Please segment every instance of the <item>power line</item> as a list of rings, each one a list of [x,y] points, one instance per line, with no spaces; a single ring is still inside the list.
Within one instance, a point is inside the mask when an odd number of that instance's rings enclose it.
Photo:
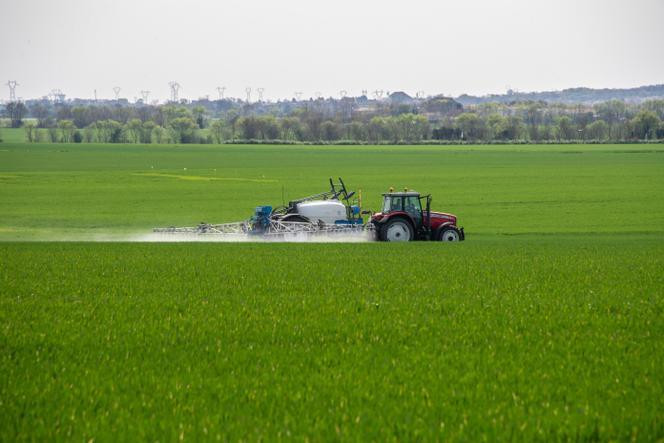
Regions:
[[[216,88],[218,92],[219,96],[219,100],[223,100],[224,98],[224,94],[226,87],[224,86],[220,86]]]
[[[171,91],[171,101],[174,102],[178,102],[179,92],[180,87],[181,87],[179,83],[175,81],[172,81],[168,83]]]
[[[19,85],[16,80],[9,80],[6,85],[9,87],[9,99],[11,102],[16,101],[16,96],[15,91],[16,93],[16,87]]]

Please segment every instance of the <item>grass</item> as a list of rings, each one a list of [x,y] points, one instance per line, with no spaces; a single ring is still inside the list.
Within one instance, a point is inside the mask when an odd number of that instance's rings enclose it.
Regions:
[[[25,136],[25,130],[22,128],[14,128],[0,127],[0,139],[4,143],[22,143],[26,141]],[[46,136],[45,132],[43,135]]]
[[[487,440],[620,439],[655,440],[663,436],[664,389],[661,369],[664,364],[662,302],[664,242],[635,236],[627,239],[523,238],[509,242],[487,240],[443,248],[438,244],[290,245],[268,244],[5,244],[0,247],[1,319],[0,395],[3,399],[0,438],[103,440],[247,439],[284,438],[388,440],[440,439]]]
[[[428,147],[352,146],[179,146],[4,144],[0,150],[0,240],[60,238],[113,231],[148,232],[152,227],[241,220],[250,216],[255,206],[263,204],[278,205],[285,201],[325,190],[328,177],[342,176],[350,188],[362,188],[363,206],[377,210],[380,205],[380,194],[390,186],[407,187],[434,195],[433,208],[456,213],[470,235],[585,233],[664,232],[664,145],[609,145]]]
[[[8,143],[0,146],[0,240],[0,306],[0,440],[271,440],[293,438],[300,440],[659,440],[664,438],[664,323],[662,318],[664,279],[664,145],[409,147],[34,145]],[[94,234],[148,232],[152,226],[243,219],[259,204],[281,202],[282,185],[286,199],[322,191],[327,177],[342,175],[351,187],[362,187],[364,206],[376,209],[387,186],[406,186],[434,194],[434,208],[456,212],[469,237],[462,244],[202,244],[27,242],[16,241],[79,238]]]

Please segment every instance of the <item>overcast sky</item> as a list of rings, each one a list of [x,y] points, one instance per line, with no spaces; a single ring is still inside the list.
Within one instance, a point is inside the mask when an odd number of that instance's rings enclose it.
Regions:
[[[226,86],[226,96],[245,97],[245,87],[265,88],[265,99],[291,98],[295,90],[307,97],[319,92],[338,97],[340,89],[357,96],[364,90],[404,91],[413,95],[419,90],[447,95],[501,93],[509,87],[521,91],[561,89],[574,86],[603,87],[631,87],[664,82],[664,0],[422,0],[392,1],[236,0],[178,1],[158,0],[0,0],[0,98],[8,99],[7,80],[18,80],[17,97],[39,97],[58,87],[69,97],[92,98],[96,88],[99,98],[112,98],[114,85],[122,88],[120,96],[133,100],[142,89],[151,91],[150,99],[166,99],[169,94],[168,81],[175,80],[181,84],[181,98],[217,97],[216,86]]]

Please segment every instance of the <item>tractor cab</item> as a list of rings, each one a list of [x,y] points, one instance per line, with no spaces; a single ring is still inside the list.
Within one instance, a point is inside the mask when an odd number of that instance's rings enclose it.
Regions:
[[[382,214],[389,214],[395,212],[405,212],[413,218],[416,226],[420,226],[423,223],[425,216],[422,209],[422,200],[423,198],[427,199],[427,204],[430,199],[430,196],[422,197],[419,193],[412,191],[407,192],[392,192],[383,194],[383,201]]]
[[[390,224],[392,225],[396,224],[394,228],[390,230],[389,238],[384,238],[389,241],[400,240],[407,240],[422,239],[430,237],[430,203],[431,199],[430,195],[422,196],[419,192],[405,190],[402,192],[395,192],[391,191],[383,194],[383,203],[381,212],[373,216],[372,221],[375,224],[383,224],[389,220],[396,220]],[[398,224],[397,220],[402,220]]]

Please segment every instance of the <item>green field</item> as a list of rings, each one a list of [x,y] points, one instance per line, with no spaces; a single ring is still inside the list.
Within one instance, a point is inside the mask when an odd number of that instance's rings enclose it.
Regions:
[[[21,143],[25,142],[25,130],[22,128],[10,128],[0,127],[0,138],[5,144],[12,143]],[[43,135],[46,136],[45,132]]]
[[[28,144],[0,143],[0,414],[0,440],[270,440],[295,438],[299,440],[662,440],[664,436],[664,145],[426,147],[422,146],[165,146]],[[342,176],[350,187],[362,189],[364,207],[378,209],[381,191],[405,186],[434,194],[433,208],[457,213],[468,240],[458,244],[422,243],[401,244],[157,243],[89,242],[79,240],[126,238],[158,226],[241,220],[249,216],[254,206],[286,200],[322,191],[328,177]]]
[[[154,226],[242,220],[249,217],[257,204],[281,205],[283,188],[285,201],[325,190],[328,177],[342,176],[350,187],[362,190],[364,207],[379,209],[381,195],[389,186],[406,187],[433,194],[433,208],[456,213],[471,236],[507,234],[606,233],[664,233],[664,145],[602,145],[432,147],[290,146],[160,146],[68,144],[1,144],[0,149],[0,239],[58,239],[114,232],[147,232]]]

